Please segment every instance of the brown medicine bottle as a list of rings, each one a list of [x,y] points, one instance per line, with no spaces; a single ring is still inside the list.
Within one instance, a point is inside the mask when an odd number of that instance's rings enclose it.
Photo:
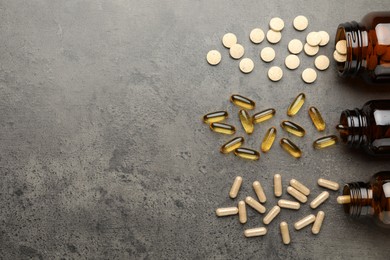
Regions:
[[[338,26],[335,40],[335,44],[341,40],[346,40],[347,51],[346,56],[346,62],[337,62],[338,71],[340,76],[345,77],[360,75],[368,81],[373,83],[384,82],[390,82],[390,12],[373,12],[366,15],[359,23],[355,21],[343,23]]]
[[[355,182],[346,184],[343,189],[343,196],[339,196],[336,201],[340,204],[343,204],[345,213],[353,217],[368,216],[374,217],[375,221],[381,226],[388,228],[390,228],[390,171],[384,171],[375,174],[368,183],[360,182]]]

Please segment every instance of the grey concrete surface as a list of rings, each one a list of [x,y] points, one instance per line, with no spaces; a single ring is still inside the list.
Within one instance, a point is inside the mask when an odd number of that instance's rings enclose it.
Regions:
[[[300,180],[313,189],[309,201],[322,190],[315,185],[320,176],[342,183],[368,179],[374,172],[390,169],[389,161],[370,157],[341,145],[322,151],[313,151],[311,144],[314,139],[323,135],[315,131],[307,115],[307,108],[313,104],[321,110],[328,126],[324,134],[335,134],[334,127],[342,110],[361,106],[370,99],[390,97],[389,89],[368,87],[358,80],[349,81],[338,79],[333,61],[328,71],[318,73],[318,80],[312,85],[303,84],[299,74],[306,67],[311,67],[314,59],[301,54],[301,67],[295,71],[287,71],[283,65],[288,39],[297,38],[302,40],[309,31],[327,30],[333,40],[336,27],[341,22],[360,19],[365,13],[375,10],[390,10],[389,1],[222,1],[166,1],[38,0],[32,1],[2,0],[0,7],[0,259],[331,259],[387,259],[390,254],[390,233],[368,223],[347,218],[334,201],[339,192],[332,192],[329,200],[319,208],[325,211],[326,217],[321,233],[315,237],[308,228],[298,232],[291,229],[294,221],[314,211],[304,204],[299,212],[284,210],[268,227],[268,233],[265,237],[249,239],[243,237],[243,229],[262,225],[260,216],[248,208],[249,222],[242,226],[236,217],[217,218],[214,211],[218,207],[234,205],[247,195],[255,196],[250,186],[253,180],[261,180],[269,199],[265,207],[271,208],[277,201],[272,195],[272,174],[282,173],[284,187],[292,177]],[[287,136],[278,126],[291,99],[301,92],[306,92],[307,100],[303,110],[293,119],[307,129],[307,136],[302,139],[291,137],[303,150],[304,156],[298,160],[291,158],[277,144],[257,162],[250,162],[219,154],[219,146],[231,138],[211,132],[201,121],[202,114],[225,108],[232,114],[228,122],[237,126],[238,134],[246,137],[248,147],[257,148],[267,128],[273,125],[278,127],[278,137]],[[257,101],[257,110],[273,107],[278,111],[275,119],[258,126],[251,137],[244,135],[236,115],[237,111],[228,100],[231,93],[240,93]],[[269,65],[258,59],[259,49],[270,44],[253,45],[248,40],[249,31],[256,26],[267,30],[269,19],[275,16],[283,18],[286,23],[281,43],[275,45],[277,59]],[[246,57],[254,58],[255,71],[247,76],[239,72],[237,61],[230,59],[219,41],[225,32],[234,32],[246,49]],[[237,200],[228,199],[228,193],[233,177],[243,175],[244,183]],[[285,76],[279,83],[271,83],[266,76],[266,70],[272,65],[283,66]],[[283,219],[290,224],[292,243],[287,247],[281,243],[278,226]],[[303,32],[295,32],[291,26],[292,19],[301,13],[310,19],[309,28]],[[219,66],[211,67],[205,61],[205,55],[211,49],[221,50],[223,60]],[[321,54],[332,55],[332,45],[320,49]]]

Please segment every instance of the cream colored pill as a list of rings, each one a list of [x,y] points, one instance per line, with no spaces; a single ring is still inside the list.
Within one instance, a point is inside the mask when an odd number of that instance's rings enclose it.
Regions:
[[[335,49],[336,47],[336,49],[339,54],[346,55],[347,53],[347,45],[346,40],[339,40],[336,44]]]
[[[263,223],[267,225],[280,213],[280,207],[278,206],[274,206],[263,219]]]
[[[266,200],[266,196],[260,182],[259,181],[255,181],[254,183],[253,181],[253,188],[258,198],[261,203],[265,203],[267,199]]]
[[[206,57],[207,61],[210,65],[216,65],[220,63],[221,59],[221,55],[219,51],[215,50],[212,50],[208,52]]]
[[[222,41],[223,45],[227,48],[231,48],[233,45],[237,43],[237,39],[236,35],[235,35],[232,33],[228,33],[223,36]]]
[[[298,230],[299,230],[314,222],[316,217],[314,216],[316,215],[311,214],[301,219],[294,224],[295,229]]]
[[[325,215],[326,214],[322,211],[319,211],[316,216],[315,221],[312,227],[312,233],[314,234],[318,234],[320,231]]]
[[[300,63],[300,60],[298,56],[293,54],[291,54],[287,56],[285,60],[285,64],[288,69],[293,70],[299,67]]]
[[[296,17],[295,17],[293,21],[293,26],[296,30],[301,31],[305,30],[307,28],[308,24],[308,19],[304,16],[300,15]]]
[[[252,72],[253,68],[254,68],[254,64],[252,60],[249,58],[245,58],[241,60],[239,64],[239,67],[242,72],[247,74],[248,73]]]
[[[260,55],[261,59],[265,62],[272,62],[270,61],[274,60],[276,54],[275,53],[274,49],[270,47],[266,47],[261,50]]]
[[[275,174],[274,177],[274,194],[276,197],[280,197],[282,194],[282,179],[280,174]]]
[[[302,73],[302,78],[304,82],[309,84],[313,83],[316,79],[317,78],[317,74],[315,70],[311,68],[306,68]]]
[[[239,59],[244,55],[245,51],[243,46],[239,44],[235,44],[232,46],[231,47],[229,51],[231,57],[235,59]]]
[[[319,206],[329,198],[329,192],[325,191],[324,191],[316,197],[310,204],[310,207],[313,209],[317,208]]]
[[[290,185],[297,190],[306,196],[308,196],[310,193],[310,189],[308,188],[300,182],[295,179],[291,179],[290,181]]]
[[[288,193],[293,197],[302,203],[306,203],[307,201],[307,197],[303,194],[294,188],[290,186],[287,189],[287,193]]]
[[[291,40],[288,44],[288,50],[293,54],[299,54],[303,49],[303,45],[301,41],[297,39],[295,39]]]
[[[347,58],[347,55],[343,55],[338,53],[336,49],[333,54],[333,58],[338,62],[346,62]]]
[[[320,55],[315,58],[315,63],[314,61],[315,66],[317,69],[322,71],[327,69],[329,67],[330,63],[329,58],[326,56],[324,55]]]
[[[245,224],[247,222],[247,218],[246,205],[244,201],[239,201],[238,206],[238,208],[239,220],[241,224]]]
[[[305,43],[304,47],[304,51],[306,54],[306,55],[310,56],[314,56],[318,53],[319,49],[319,46],[311,46],[307,43]]]
[[[271,67],[268,71],[268,75],[269,79],[275,82],[280,80],[283,76],[283,72],[281,68],[277,66],[275,66]]]
[[[321,43],[320,41],[319,46],[323,46],[327,45],[330,39],[330,38],[329,34],[325,31],[319,31],[318,33],[320,34],[321,38]]]
[[[282,37],[281,33],[276,31],[270,30],[269,30],[266,35],[266,37],[268,41],[269,42],[273,44],[274,44],[278,43],[281,39]]]
[[[307,35],[306,40],[306,41],[309,45],[314,46],[318,46],[320,43],[322,39],[320,34],[317,32],[311,32]]]
[[[287,223],[283,221],[283,222],[280,223],[280,231],[282,238],[283,243],[287,245],[288,244],[289,244],[291,240],[290,237],[288,225]]]
[[[344,195],[342,196],[338,196],[337,199],[337,203],[340,204],[347,204],[351,203],[351,197],[348,195]]]
[[[250,33],[250,39],[253,43],[258,44],[262,42],[264,40],[265,36],[265,35],[262,29],[258,28],[253,29]]]
[[[246,237],[251,237],[262,236],[266,234],[267,233],[267,229],[264,227],[260,227],[258,228],[248,229],[244,231],[245,238]]]
[[[229,207],[225,208],[218,208],[216,211],[216,215],[220,217],[225,216],[236,215],[238,212],[238,208],[236,207]]]
[[[317,182],[319,186],[329,189],[336,191],[339,189],[339,184],[335,182],[321,178],[317,180]]]
[[[298,210],[300,207],[300,203],[293,201],[282,199],[281,198],[278,202],[278,206],[282,208],[291,209],[293,209]]]
[[[251,207],[257,211],[262,214],[266,212],[266,208],[254,199],[252,197],[248,196],[247,198],[246,196],[245,202]]]
[[[229,194],[230,198],[234,199],[235,198],[237,197],[239,190],[241,186],[243,180],[241,176],[237,176],[234,181],[230,190]]]
[[[281,18],[277,17],[275,17],[271,19],[269,23],[269,27],[274,31],[275,31],[279,32],[283,30],[284,26],[284,22]]]

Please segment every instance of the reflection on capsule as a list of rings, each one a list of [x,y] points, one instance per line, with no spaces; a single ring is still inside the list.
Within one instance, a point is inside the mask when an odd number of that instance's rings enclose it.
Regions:
[[[245,148],[237,148],[234,152],[235,155],[245,159],[252,160],[257,160],[261,157],[260,156],[259,152],[256,151],[251,149]]]
[[[215,132],[225,134],[231,135],[235,133],[236,131],[234,126],[222,123],[215,122],[210,124],[210,129],[214,131]]]
[[[276,111],[275,109],[271,108],[257,113],[252,116],[253,120],[253,123],[260,123],[270,119],[275,115]]]
[[[300,158],[302,154],[302,152],[293,142],[286,138],[282,138],[280,141],[280,144],[284,150],[292,156],[296,158]]]
[[[328,136],[322,137],[318,139],[313,142],[313,147],[317,149],[322,149],[336,144],[338,140],[337,136],[333,135]]]
[[[254,130],[254,126],[252,120],[252,119],[249,114],[246,110],[243,109],[239,111],[239,117],[241,124],[242,125],[244,129],[247,134],[252,134]]]
[[[270,127],[272,128],[268,129],[262,142],[261,147],[262,152],[266,153],[267,152],[270,150],[273,144],[276,137],[276,135],[277,131],[275,127]]]
[[[203,121],[206,123],[211,124],[209,123],[219,122],[224,120],[228,117],[228,113],[225,111],[219,111],[215,112],[209,113],[203,116]]]
[[[287,115],[289,116],[293,116],[297,114],[303,105],[305,101],[305,95],[304,93],[300,93],[294,100],[290,105],[287,111]]]
[[[244,142],[244,138],[242,137],[235,137],[223,145],[222,146],[220,149],[220,152],[226,154],[231,152],[240,147]]]
[[[233,94],[230,98],[230,101],[234,104],[242,108],[246,109],[251,110],[255,108],[255,102],[250,99],[243,96],[237,94]]]
[[[283,122],[282,120],[281,126],[284,130],[294,135],[299,137],[303,137],[305,135],[305,131],[302,127],[297,124],[294,123],[290,121],[284,120]]]
[[[326,125],[324,120],[323,119],[321,114],[317,108],[313,106],[309,108],[309,115],[314,125],[318,131],[321,131],[325,130]]]

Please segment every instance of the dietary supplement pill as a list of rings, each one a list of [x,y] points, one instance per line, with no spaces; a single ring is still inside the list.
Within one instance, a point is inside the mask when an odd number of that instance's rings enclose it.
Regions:
[[[288,49],[290,53],[295,54],[299,54],[303,49],[303,44],[300,40],[296,39],[291,40],[288,44]]]
[[[272,66],[268,71],[268,78],[272,81],[276,82],[282,79],[283,75],[283,71],[280,67],[276,66]]]
[[[223,145],[222,146],[220,150],[221,153],[226,154],[227,154],[242,146],[242,145],[244,142],[244,138],[242,137],[235,137]]]
[[[262,49],[260,53],[260,58],[265,62],[269,62],[273,61],[276,55],[276,54],[273,48],[269,47],[266,47]]]
[[[244,201],[239,201],[238,205],[239,213],[238,211],[239,217],[239,221],[241,224],[245,224],[247,222],[247,218],[246,205]]]
[[[224,35],[222,39],[222,43],[226,48],[230,48],[235,44],[237,43],[237,38],[235,34],[231,33],[228,33]]]
[[[317,78],[317,74],[315,70],[311,68],[306,68],[302,73],[302,78],[304,82],[309,84],[313,83],[316,79]]]
[[[330,63],[329,58],[327,56],[323,55],[318,55],[320,56],[317,56],[314,63],[316,68],[321,71],[325,70],[329,67]]]
[[[262,42],[264,40],[265,36],[265,35],[262,29],[258,28],[253,29],[250,33],[250,39],[253,43],[258,44]]]
[[[303,105],[306,97],[304,93],[299,93],[301,94],[298,94],[290,105],[287,110],[287,115],[289,116],[293,116],[297,114]]]
[[[284,22],[281,18],[277,17],[275,17],[271,19],[269,23],[269,27],[274,31],[279,32],[283,30],[284,26]]]
[[[254,125],[252,119],[252,118],[246,110],[242,109],[239,112],[239,118],[242,126],[247,134],[252,134],[254,130]]]
[[[233,104],[242,108],[246,109],[251,110],[255,108],[255,102],[248,98],[237,94],[233,94],[232,96],[231,94],[230,100]]]
[[[261,204],[251,197],[249,195],[247,198],[246,196],[245,202],[251,207],[255,210],[262,214],[266,212],[266,208]]]
[[[339,188],[339,184],[336,182],[328,180],[321,178],[319,180],[318,178],[317,184],[322,187],[332,190],[337,191]]]
[[[248,229],[244,231],[245,238],[246,237],[253,237],[266,235],[267,231],[268,230],[264,227],[260,227],[258,228]]]
[[[311,46],[318,46],[320,43],[322,39],[320,34],[317,32],[311,32],[307,35],[306,40],[306,42]]]
[[[282,238],[283,243],[286,245],[290,244],[291,239],[290,238],[289,230],[288,225],[285,221],[284,221],[280,223],[280,231]]]
[[[286,138],[282,138],[280,141],[280,144],[283,149],[292,156],[296,158],[300,158],[302,156],[302,152],[297,145],[296,145],[290,140]]]
[[[266,225],[268,225],[280,212],[280,207],[278,206],[274,206],[263,219],[263,223]]]
[[[338,196],[337,199],[337,203],[340,204],[347,204],[351,203],[351,197],[348,195],[344,195],[342,196]]]
[[[262,141],[261,146],[261,151],[265,153],[269,151],[271,148],[276,138],[276,135],[277,131],[275,127],[272,127],[268,129]]]
[[[337,52],[342,55],[346,55],[347,53],[347,47],[346,40],[340,40],[337,42],[335,47]]]
[[[241,71],[242,72],[246,74],[250,73],[254,69],[254,65],[253,61],[249,58],[245,58],[241,60],[239,64],[239,67]]]
[[[295,229],[298,230],[299,230],[307,226],[308,225],[309,225],[315,221],[315,215],[311,214],[301,219],[294,224]]]
[[[288,69],[293,70],[298,68],[300,64],[300,60],[298,56],[293,54],[288,55],[285,59],[285,65]]]
[[[315,221],[312,227],[312,233],[314,234],[318,234],[320,231],[325,215],[326,214],[322,211],[319,211],[316,216]]]
[[[240,44],[237,43],[231,46],[229,51],[230,55],[233,59],[239,59],[244,56],[245,51],[244,47]]]
[[[325,31],[319,31],[318,33],[320,34],[321,38],[321,43],[320,41],[319,46],[323,46],[327,45],[330,39],[330,38],[329,34]]]
[[[208,52],[206,58],[207,62],[211,65],[216,65],[220,63],[221,59],[221,55],[219,51],[215,50],[212,50]]]
[[[337,51],[336,49],[333,53],[333,58],[338,62],[346,62],[347,58],[347,55],[343,55],[337,52]]]
[[[219,122],[225,120],[227,117],[228,119],[228,113],[225,111],[215,111],[217,112],[212,112],[207,114],[203,116],[203,121],[206,123],[211,124],[209,123]]]
[[[235,134],[236,131],[234,126],[222,123],[216,122],[210,124],[210,129],[215,132],[230,135]]]
[[[238,214],[238,208],[236,207],[229,207],[225,208],[218,208],[216,211],[216,215],[220,217],[225,216],[229,216]]]
[[[257,113],[252,116],[253,120],[253,123],[260,123],[270,119],[275,115],[276,111],[275,109],[271,108]]]
[[[275,174],[274,177],[274,194],[276,197],[280,197],[282,194],[282,178],[280,174]]]
[[[306,203],[307,201],[307,197],[303,194],[294,188],[290,186],[287,189],[287,193],[289,194],[296,199],[302,203]]]
[[[301,31],[305,30],[307,28],[308,24],[308,20],[305,16],[301,15],[300,15],[296,17],[295,17],[293,21],[293,26],[296,30]]]
[[[338,140],[337,136],[333,135],[328,136],[322,137],[318,139],[313,142],[313,147],[317,149],[322,149],[336,144]]]
[[[304,47],[304,51],[306,55],[310,56],[314,56],[318,53],[319,49],[319,46],[312,46],[307,43],[305,43]]]
[[[321,114],[317,108],[313,106],[312,105],[309,109],[309,115],[311,119],[311,120],[318,131],[324,131],[326,127],[325,121],[324,120]]]
[[[302,127],[297,124],[287,120],[285,120],[281,122],[281,127],[287,132],[299,137],[303,137],[305,135],[305,131]]]
[[[265,203],[267,199],[266,200],[266,196],[260,182],[258,181],[254,181],[252,187],[253,185],[253,188],[258,198],[261,203]]]
[[[245,148],[237,148],[234,152],[235,155],[245,159],[252,160],[257,160],[261,157],[260,156],[259,152],[256,151],[251,149]]]
[[[237,176],[234,181],[231,188],[229,193],[229,197],[233,199],[237,197],[239,191],[242,184],[243,179],[242,178],[241,176]]]
[[[319,206],[329,198],[329,192],[325,191],[324,191],[316,197],[310,204],[310,207],[313,209],[317,208]]]
[[[298,210],[300,207],[300,203],[293,201],[282,199],[281,198],[278,202],[278,206],[281,208],[291,209]]]
[[[273,30],[269,30],[266,35],[266,37],[268,41],[269,42],[273,44],[274,44],[278,43],[281,39],[282,38],[282,34],[279,32]]]
[[[310,193],[310,189],[300,182],[295,179],[291,179],[290,182],[290,186],[291,186],[306,196],[308,196]]]

